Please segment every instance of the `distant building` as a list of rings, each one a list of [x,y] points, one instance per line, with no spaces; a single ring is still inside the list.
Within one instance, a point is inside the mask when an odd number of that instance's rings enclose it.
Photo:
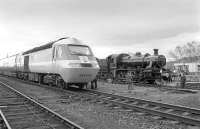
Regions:
[[[198,62],[194,62],[192,63],[175,63],[174,66],[175,68],[174,69],[178,71],[183,71],[187,73],[200,73],[200,63]]]
[[[173,70],[177,72],[184,72],[188,74],[198,74],[199,76],[200,72],[200,56],[197,56],[193,57],[185,57],[176,61],[170,62],[170,64],[173,64]]]

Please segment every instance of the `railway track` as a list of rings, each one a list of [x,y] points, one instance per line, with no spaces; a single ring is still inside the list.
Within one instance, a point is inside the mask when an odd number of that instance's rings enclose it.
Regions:
[[[87,94],[90,95],[96,98],[97,102],[108,104],[112,104],[114,106],[118,106],[123,108],[123,107],[128,109],[135,110],[149,114],[158,116],[162,118],[165,118],[188,124],[191,125],[195,125],[200,127],[200,109],[191,108],[182,106],[174,105],[163,103],[156,102],[142,99],[126,97],[112,94],[93,90],[84,90],[86,95]]]
[[[181,88],[180,86],[176,86],[162,85],[161,86],[159,85],[150,84],[140,83],[132,83],[135,85],[141,87],[141,86],[148,87],[160,88],[166,90],[171,90],[183,92],[190,93],[195,93],[199,91],[200,89],[200,87],[198,86],[189,86],[188,84],[184,87],[186,88]]]
[[[189,83],[185,85],[187,86],[184,88],[188,89],[191,89],[200,90],[200,84],[199,83],[193,84]]]
[[[1,110],[0,111],[0,128],[3,129],[11,129],[10,125],[5,117],[5,116]]]
[[[200,109],[191,108],[182,106],[174,105],[163,103],[146,100],[143,99],[133,98],[126,97],[98,91],[94,90],[86,90],[88,89],[77,90],[71,89],[73,90],[63,90],[59,88],[54,87],[50,87],[46,85],[40,85],[36,83],[29,82],[27,83],[34,84],[44,87],[53,88],[54,90],[58,90],[64,92],[66,92],[68,96],[70,95],[72,99],[84,101],[88,101],[96,103],[98,103],[106,105],[110,107],[119,108],[121,108],[128,111],[137,111],[152,115],[154,117],[159,119],[162,118],[168,119],[183,123],[190,125],[200,126]]]
[[[184,88],[183,88],[180,87],[180,84],[176,85],[178,86],[171,86],[167,84],[158,85],[154,84],[150,84],[139,82],[137,83],[132,83],[136,86],[140,86],[149,87],[161,88],[169,90],[174,90],[186,92],[195,92],[199,90],[200,90],[200,86],[197,82],[196,84],[194,83],[195,84],[187,83],[186,84]],[[128,84],[126,83],[113,83],[116,84]]]
[[[83,129],[83,128],[71,121],[63,117],[57,113],[42,105],[31,98],[27,96],[16,90],[10,86],[2,82],[0,82],[0,110],[1,108],[0,115],[1,124],[2,129],[20,129],[24,128],[39,129]]]

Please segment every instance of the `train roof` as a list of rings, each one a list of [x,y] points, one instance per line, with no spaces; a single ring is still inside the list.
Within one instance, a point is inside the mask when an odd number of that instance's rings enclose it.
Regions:
[[[60,41],[59,39],[59,42],[55,42],[55,45],[68,44],[81,45],[85,45],[83,42],[75,38],[67,38],[67,40],[64,40]]]
[[[34,48],[24,52],[21,54],[23,55],[35,52],[46,49],[50,48],[54,45],[52,44],[75,44],[84,45],[81,41],[75,38],[65,37],[63,38],[61,38],[57,40],[53,41],[50,42],[41,46],[37,47]],[[63,39],[69,39],[67,41]],[[62,42],[57,42],[60,41]]]
[[[46,49],[51,48],[55,42],[65,39],[69,38],[67,37],[63,38],[61,38],[57,40],[49,42],[49,43],[42,45],[38,47],[36,47],[32,49],[26,51],[21,54],[23,55],[35,52]]]

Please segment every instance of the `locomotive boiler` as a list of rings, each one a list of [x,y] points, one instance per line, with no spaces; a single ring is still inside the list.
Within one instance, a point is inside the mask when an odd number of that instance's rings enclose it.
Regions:
[[[46,44],[29,50],[0,60],[0,73],[5,75],[14,76],[21,79],[35,81],[41,83],[46,83],[56,85],[63,88],[73,85],[79,86],[81,88],[89,82],[91,82],[96,76],[99,69],[99,66],[89,46],[85,44],[81,41],[75,38],[66,37],[48,43]]]
[[[104,66],[100,65],[101,70],[100,70],[99,74],[100,72],[100,79],[102,75],[103,76],[109,78],[111,78],[114,82],[121,83],[126,83],[127,81],[127,75],[131,75],[132,81],[135,82],[143,82],[154,83],[156,80],[161,79],[161,73],[162,69],[165,65],[166,64],[166,60],[165,56],[161,55],[158,54],[158,49],[154,49],[154,53],[153,55],[147,54],[142,55],[140,52],[138,52],[134,54],[128,54],[124,53],[118,54],[113,54],[107,57],[104,61],[102,60],[99,61],[101,62],[105,62],[106,60],[106,66],[104,63]],[[104,73],[106,68],[106,74],[108,75],[102,74],[103,73],[102,71],[104,68]]]

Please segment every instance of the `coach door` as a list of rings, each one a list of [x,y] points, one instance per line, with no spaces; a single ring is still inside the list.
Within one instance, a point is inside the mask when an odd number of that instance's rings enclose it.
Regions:
[[[56,61],[57,51],[57,47],[53,47],[52,58],[52,69],[54,73],[57,73],[57,65]]]
[[[59,65],[61,59],[62,61],[62,47],[61,46],[57,46],[53,48],[53,54],[54,52],[53,57],[53,65],[54,71],[55,73],[59,73],[60,71],[59,72],[60,68]]]
[[[25,56],[24,59],[24,71],[26,72],[30,72],[29,67],[29,56]]]

